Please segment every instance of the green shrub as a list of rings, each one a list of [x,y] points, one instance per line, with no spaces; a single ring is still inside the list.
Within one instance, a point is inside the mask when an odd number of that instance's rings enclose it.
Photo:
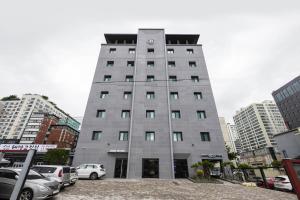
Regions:
[[[202,170],[198,170],[196,171],[197,177],[199,177],[200,178],[204,176],[204,171]]]

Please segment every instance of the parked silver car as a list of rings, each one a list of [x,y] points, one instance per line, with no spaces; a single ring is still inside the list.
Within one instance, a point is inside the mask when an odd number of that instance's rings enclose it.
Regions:
[[[55,195],[59,192],[58,188],[59,184],[57,181],[47,178],[40,174],[32,170],[30,170],[21,193],[20,199],[22,200],[43,199],[49,198]],[[0,171],[0,198],[6,199],[10,198],[11,195],[18,178],[21,171],[21,169],[9,168],[1,168]]]
[[[74,185],[78,179],[78,175],[77,171],[75,167],[70,167],[70,185]]]
[[[62,188],[66,186],[71,184],[70,175],[70,167],[68,166],[50,165],[37,165],[32,167],[32,171],[33,170],[39,173],[40,173],[46,177],[50,177],[56,180],[60,183],[60,188]]]

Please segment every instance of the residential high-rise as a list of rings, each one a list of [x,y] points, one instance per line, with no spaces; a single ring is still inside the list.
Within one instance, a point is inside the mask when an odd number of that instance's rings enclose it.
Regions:
[[[108,177],[125,178],[164,178],[185,177],[192,173],[191,164],[203,160],[221,161],[227,159],[216,108],[201,45],[197,44],[199,35],[171,34],[165,34],[163,29],[139,29],[138,34],[105,34],[107,44],[102,44],[98,62],[91,89],[75,154],[74,165],[85,163],[104,163]]]
[[[4,109],[4,105],[1,101],[0,104],[0,118],[2,114],[3,111],[4,113],[3,107]]]
[[[226,122],[224,117],[219,117],[219,120],[223,136],[226,147],[227,145],[230,149],[230,151],[235,152],[236,152],[236,150],[233,136],[229,129],[228,130],[227,122]]]
[[[231,140],[233,144],[233,151],[237,153],[240,152],[240,145],[238,140],[239,138],[236,130],[236,126],[233,124],[227,123],[227,129],[229,133]]]
[[[287,130],[285,126],[284,122],[278,109],[276,105],[273,101],[264,101],[261,103],[254,103],[249,106],[238,111],[234,117],[233,117],[241,144],[242,150],[247,151],[265,147],[271,147],[277,144],[273,138],[273,135]]]
[[[272,94],[279,109],[281,113],[287,127],[291,130],[300,127],[300,76],[297,77],[275,91]]]
[[[25,143],[32,143],[36,136],[36,134],[39,129],[40,121],[34,118],[37,116],[31,114],[36,112],[53,114],[62,120],[62,124],[64,121],[75,129],[79,127],[79,123],[64,112],[60,109],[52,102],[48,101],[48,97],[35,94],[24,94],[21,99],[13,96],[5,98],[3,98],[1,102],[4,104],[4,108],[2,116],[0,118],[0,139],[4,140],[8,140],[12,139],[18,141],[22,140]],[[25,134],[23,138],[21,137]]]

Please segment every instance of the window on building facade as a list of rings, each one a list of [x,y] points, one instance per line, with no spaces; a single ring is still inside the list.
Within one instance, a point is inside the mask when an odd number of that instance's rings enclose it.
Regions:
[[[115,53],[116,52],[116,48],[110,48],[109,51],[109,53]]]
[[[100,140],[102,135],[102,131],[93,131],[92,136],[92,140]]]
[[[125,80],[127,82],[133,82],[133,76],[131,75],[126,75]]]
[[[206,114],[205,111],[197,111],[197,115],[198,119],[205,119],[206,118]]]
[[[155,75],[147,75],[147,82],[153,82],[155,77],[153,76]]]
[[[147,110],[146,113],[146,118],[153,119],[155,118],[155,111],[153,110]]]
[[[128,131],[120,131],[119,134],[119,140],[122,141],[128,141]]]
[[[189,67],[196,67],[196,62],[194,61],[190,61],[189,63]]]
[[[155,141],[155,132],[150,131],[146,131],[148,132],[145,132],[145,140],[148,141]]]
[[[179,110],[175,110],[171,112],[171,116],[173,119],[177,119],[181,118],[181,115]]]
[[[201,100],[202,98],[202,93],[200,92],[194,92],[194,96],[196,100]]]
[[[197,76],[191,76],[192,83],[193,82],[199,82],[199,77]]]
[[[130,53],[128,54],[135,54],[135,48],[129,48],[128,52]]]
[[[154,99],[155,98],[155,94],[152,90],[151,92],[146,92],[146,98],[149,99]]]
[[[180,98],[179,97],[178,92],[170,92],[170,97],[172,100],[176,100]]]
[[[167,51],[168,54],[174,54],[174,49],[168,48]]]
[[[171,81],[175,81],[173,82],[177,81],[177,77],[175,76],[169,76],[169,80]]]
[[[182,132],[173,132],[173,141],[177,142],[178,141],[183,141]]]
[[[210,141],[210,136],[209,132],[200,132],[201,140],[204,141]]]
[[[153,54],[154,52],[154,48],[148,48],[147,51],[148,53]]]
[[[189,54],[193,54],[194,52],[194,50],[192,49],[187,49],[187,53]]]
[[[127,99],[131,98],[132,94],[132,92],[130,91],[125,91],[123,95],[124,100],[125,99]]]
[[[109,92],[107,91],[102,91],[100,94],[100,98],[103,99],[107,96],[108,96]]]
[[[111,75],[104,75],[104,81],[107,82],[111,81]]]
[[[121,114],[121,118],[130,118],[130,111],[128,110],[122,110]]]
[[[147,67],[154,67],[154,61],[147,61]]]
[[[114,61],[107,61],[107,62],[106,66],[109,67],[113,67],[114,65]]]
[[[127,61],[127,66],[130,67],[134,67],[134,61]]]
[[[106,111],[104,110],[97,110],[97,112],[96,117],[99,118],[105,118],[106,114]]]
[[[175,67],[175,61],[168,61],[168,67]]]

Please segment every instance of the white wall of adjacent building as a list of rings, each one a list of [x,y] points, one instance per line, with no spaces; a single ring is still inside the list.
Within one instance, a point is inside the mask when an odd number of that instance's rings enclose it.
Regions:
[[[0,101],[3,105],[4,103],[3,113],[0,117],[0,139],[19,139],[21,138],[25,128],[28,124],[30,118],[33,112],[44,112],[56,115],[60,118],[67,118],[67,115],[58,109],[53,104],[46,100],[40,95],[34,94],[24,94],[20,100]]]
[[[273,138],[273,135],[287,130],[286,126],[280,113],[274,101],[267,100],[260,103],[253,103],[247,107],[243,108],[236,112],[233,118],[236,126],[237,133],[241,143],[242,150],[246,151],[248,150],[252,150],[269,146],[276,146],[276,142]]]

